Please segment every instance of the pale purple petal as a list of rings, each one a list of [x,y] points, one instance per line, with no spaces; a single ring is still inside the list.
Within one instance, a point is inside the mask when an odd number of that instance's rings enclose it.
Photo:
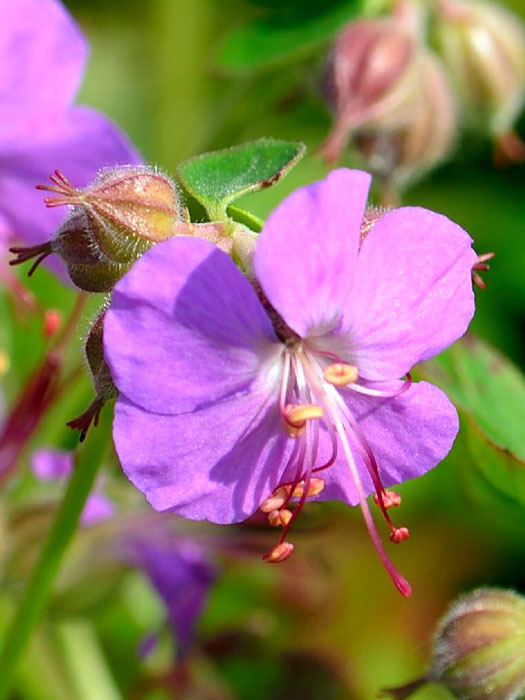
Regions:
[[[227,523],[242,521],[252,514],[279,483],[290,449],[290,441],[283,430],[276,398],[250,392],[212,405],[206,408],[177,416],[152,414],[136,406],[121,396],[116,403],[113,434],[115,446],[126,475],[139,490],[143,492],[154,509],[161,511],[170,510],[190,519]]]
[[[174,414],[204,406],[248,390],[255,381],[263,386],[266,393],[277,391],[282,344],[277,341],[268,317],[250,284],[227,255],[208,242],[199,239],[177,238],[158,244],[148,251],[116,285],[111,306],[106,315],[104,327],[105,352],[116,386],[127,399],[148,410],[165,414]]]
[[[74,98],[80,83],[87,53],[87,47],[80,31],[62,4],[56,0],[4,0],[1,4],[0,45],[0,119],[2,123],[0,134],[12,125],[24,119],[28,112],[40,112],[43,117],[56,114],[60,106],[65,106]]]
[[[115,125],[102,115],[86,107],[75,107],[67,110],[53,123],[44,123],[39,126],[33,125],[25,137],[0,146],[0,212],[11,228],[11,235],[30,244],[40,243],[50,239],[58,226],[68,213],[66,208],[47,209],[43,202],[44,193],[35,190],[35,185],[48,182],[49,174],[59,168],[75,186],[82,187],[91,183],[100,167],[139,162],[139,155]]]
[[[32,471],[37,478],[42,481],[55,480],[62,480],[67,478],[71,472],[73,467],[73,452],[69,451],[49,448],[42,448],[35,451],[31,456],[30,462]]]
[[[81,525],[85,527],[95,525],[112,517],[115,513],[115,505],[113,501],[100,492],[94,490],[87,500],[81,515]]]
[[[399,378],[418,362],[434,356],[463,335],[474,313],[474,298],[471,279],[471,269],[477,257],[471,246],[472,240],[464,230],[444,216],[421,208],[406,207],[390,212],[380,219],[363,242],[358,259],[353,288],[345,307],[343,325],[349,360],[355,363],[363,377],[374,380]]]
[[[207,600],[209,590],[216,577],[216,570],[209,562],[202,549],[191,541],[172,538],[168,541],[155,541],[151,538],[142,537],[136,540],[132,557],[135,564],[143,569],[166,606],[170,622],[173,627],[178,645],[179,656],[184,656],[190,649],[195,639],[196,625]]]
[[[370,446],[377,462],[381,478],[385,486],[391,486],[424,474],[445,458],[451,448],[459,428],[457,411],[446,395],[437,387],[426,382],[419,382],[414,384],[404,393],[395,398],[383,399],[361,395],[349,390],[344,391],[345,401],[356,419]],[[355,506],[359,500],[351,479],[348,467],[340,452],[337,463],[318,475],[326,480],[326,486],[320,497],[321,500],[339,499]],[[366,494],[374,491],[372,482],[361,459],[356,459]],[[352,452],[357,455],[355,445]],[[323,444],[327,444],[326,435]]]
[[[371,179],[369,174],[355,170],[340,169],[330,173],[326,179],[298,190],[285,199],[270,216],[258,240],[254,260],[255,272],[269,301],[292,329],[302,337],[324,333],[338,326],[341,319],[341,312],[353,278],[359,244],[360,228],[364,213]]]

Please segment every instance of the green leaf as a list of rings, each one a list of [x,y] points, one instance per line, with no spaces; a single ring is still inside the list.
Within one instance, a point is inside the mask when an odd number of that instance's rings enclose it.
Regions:
[[[178,175],[187,192],[205,207],[211,220],[225,220],[226,210],[230,202],[247,193],[269,187],[282,178],[284,174],[293,167],[304,154],[306,149],[305,145],[299,142],[293,142],[269,138],[265,138],[231,148],[204,154],[185,161],[179,165]]]
[[[360,0],[340,0],[323,3],[307,3],[308,8],[299,13],[270,13],[257,20],[243,24],[232,31],[228,36],[219,51],[218,62],[221,67],[229,72],[240,73],[248,73],[262,69],[283,59],[296,52],[307,52],[328,39],[356,14],[362,4]]]
[[[475,464],[493,486],[525,506],[525,376],[508,360],[490,345],[476,337],[468,335],[438,357],[419,366],[424,378],[442,387],[456,404],[465,421],[468,447]]]

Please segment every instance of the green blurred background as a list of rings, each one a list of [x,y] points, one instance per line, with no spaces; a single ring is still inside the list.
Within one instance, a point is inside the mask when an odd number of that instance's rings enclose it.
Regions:
[[[523,494],[514,499],[510,488],[499,491],[478,466],[468,446],[468,429],[461,434],[449,458],[426,476],[403,486],[403,524],[410,526],[411,540],[392,552],[398,566],[413,584],[413,597],[402,600],[386,577],[365,534],[359,513],[335,504],[311,509],[295,539],[298,554],[283,567],[262,566],[256,548],[240,557],[221,557],[222,573],[200,625],[199,645],[192,663],[193,680],[185,696],[170,688],[171,646],[168,638],[144,661],[135,652],[141,637],[162,619],[160,603],[141,575],[131,571],[113,585],[111,574],[82,558],[87,534],[77,537],[46,621],[35,636],[17,677],[17,698],[32,700],[111,700],[117,698],[160,700],[173,697],[292,700],[356,698],[375,698],[380,688],[405,682],[423,673],[429,658],[432,628],[452,598],[471,587],[487,583],[525,591]],[[330,118],[320,98],[319,76],[330,39],[341,16],[360,12],[357,2],[329,3],[320,8],[312,3],[230,0],[129,0],[125,3],[66,1],[91,42],[91,58],[79,99],[107,113],[124,129],[148,161],[169,173],[186,157],[263,136],[303,140],[309,153],[277,187],[245,198],[241,204],[263,218],[290,190],[324,176],[327,170],[316,153],[330,127]],[[477,290],[477,312],[471,328],[522,367],[525,363],[525,165],[497,171],[492,165],[491,145],[481,137],[464,135],[452,160],[413,186],[404,196],[404,203],[426,206],[449,216],[472,234],[478,252],[496,251],[485,291]],[[263,16],[278,34],[285,26],[293,50],[263,66],[243,67],[245,46],[231,41],[232,31]],[[40,330],[20,321],[4,299],[1,304],[12,323],[1,332],[17,370],[7,380],[8,399],[34,365]],[[75,439],[63,426],[63,415],[75,415],[90,395],[87,380],[49,416],[33,443],[72,447]],[[29,284],[48,306],[70,307],[73,295],[43,271]],[[27,475],[10,490],[13,503],[25,504],[38,490]],[[415,698],[430,700],[451,697],[435,685],[420,691]],[[108,476],[115,491],[130,491],[113,463]],[[18,548],[38,540],[39,525],[32,524]],[[128,506],[144,507],[141,498],[127,493],[120,498]],[[263,535],[255,527],[247,533],[263,547]],[[327,22],[315,14],[332,7],[334,16]],[[24,560],[15,567],[21,581],[29,565]],[[523,2],[514,0],[513,9],[525,19]],[[310,38],[305,45],[297,46],[296,35]],[[7,594],[3,604],[8,610],[13,598]],[[246,531],[227,535],[244,539]],[[304,35],[292,28],[308,26]],[[525,119],[517,128],[525,135]],[[354,164],[350,153],[344,164]]]

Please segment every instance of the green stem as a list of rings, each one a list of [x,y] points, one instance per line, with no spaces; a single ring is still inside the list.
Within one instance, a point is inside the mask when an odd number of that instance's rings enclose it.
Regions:
[[[249,212],[235,205],[230,204],[227,208],[227,213],[236,221],[245,225],[255,232],[260,232],[264,226],[264,220]]]
[[[112,422],[106,419],[78,453],[69,483],[52,525],[5,638],[0,655],[0,700],[7,700],[17,662],[27,643],[32,631],[38,622],[48,600],[54,579],[57,573],[64,554],[75,532],[81,514],[98,472],[107,444],[106,434]],[[99,433],[104,430],[104,436]]]

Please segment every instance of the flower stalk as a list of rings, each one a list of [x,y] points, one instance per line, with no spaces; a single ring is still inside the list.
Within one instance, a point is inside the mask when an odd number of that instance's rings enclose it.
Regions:
[[[0,700],[8,698],[10,689],[17,663],[34,628],[37,624],[44,610],[52,589],[52,585],[66,550],[76,530],[82,512],[102,462],[108,442],[110,422],[104,421],[104,436],[99,433],[86,444],[85,448],[78,452],[73,473],[48,535],[13,619],[4,639],[0,655]]]

